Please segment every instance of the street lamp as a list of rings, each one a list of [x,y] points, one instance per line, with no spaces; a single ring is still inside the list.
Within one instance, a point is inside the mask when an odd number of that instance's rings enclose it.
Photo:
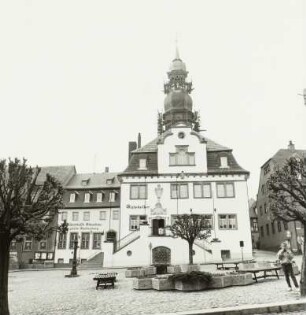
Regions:
[[[77,251],[78,245],[78,241],[77,239],[75,240],[74,241],[73,254],[72,267],[70,275],[66,275],[65,277],[76,277],[78,276],[77,271]]]

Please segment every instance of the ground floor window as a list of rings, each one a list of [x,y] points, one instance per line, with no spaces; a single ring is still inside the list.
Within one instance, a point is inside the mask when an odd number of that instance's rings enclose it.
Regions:
[[[101,233],[93,233],[93,249],[101,249]]]
[[[78,240],[78,233],[73,232],[71,233],[70,234],[70,239],[69,248],[72,249],[74,248],[74,242]]]
[[[89,249],[90,233],[82,233],[81,240],[81,249]]]
[[[145,215],[131,215],[130,218],[130,229],[131,231],[135,230],[139,230],[139,226],[143,223],[147,221],[147,216]]]
[[[59,236],[58,245],[58,249],[66,249],[67,234],[65,233],[60,233]]]

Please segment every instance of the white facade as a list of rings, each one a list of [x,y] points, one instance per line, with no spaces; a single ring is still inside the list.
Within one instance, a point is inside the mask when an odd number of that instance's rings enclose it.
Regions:
[[[155,247],[162,246],[168,247],[171,251],[171,264],[188,263],[188,243],[183,240],[172,238],[164,227],[171,224],[175,215],[194,213],[210,216],[212,221],[211,238],[200,247],[197,240],[194,246],[194,261],[200,263],[219,260],[223,258],[240,259],[250,259],[252,255],[251,235],[248,212],[247,174],[220,174],[208,175],[207,170],[207,146],[201,137],[189,128],[176,127],[172,129],[163,141],[158,142],[157,148],[158,164],[158,175],[122,175],[121,192],[121,217],[120,221],[121,238],[129,238],[130,245],[124,244],[123,249],[116,252],[109,263],[113,266],[136,265],[153,263],[149,259],[152,255],[152,251]],[[169,157],[175,150],[177,146],[186,146],[189,152],[194,154],[190,165],[172,165]],[[131,186],[146,186],[145,194],[136,199],[131,196]],[[196,184],[207,185],[206,196],[199,197],[195,191]],[[133,219],[139,217],[139,224],[146,220],[149,225],[139,226],[140,230],[135,230]],[[181,198],[173,192],[173,187],[184,186],[184,193]],[[230,187],[229,197],[224,196],[222,189],[223,185]],[[158,232],[154,231],[154,220],[157,220],[161,228]],[[184,139],[177,136],[184,131]],[[220,242],[210,242],[214,238],[218,238]],[[243,241],[243,248],[239,247]]]
[[[65,244],[59,240],[60,236],[58,233],[57,237],[57,241],[55,255],[55,263],[62,263],[66,264],[72,261],[73,255],[73,241],[76,235],[78,242],[77,258],[80,262],[88,260],[104,250],[104,246],[106,238],[106,232],[111,230],[118,231],[119,229],[119,216],[117,219],[117,212],[119,214],[120,209],[118,208],[107,209],[103,208],[86,208],[84,209],[65,209],[59,211],[58,221],[58,225],[63,224],[63,218],[66,218],[68,225],[68,231],[66,234],[66,239]],[[75,214],[79,214],[76,220]]]

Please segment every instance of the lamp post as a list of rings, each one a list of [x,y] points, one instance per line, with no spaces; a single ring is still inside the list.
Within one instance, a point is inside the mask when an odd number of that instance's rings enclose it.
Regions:
[[[76,277],[78,276],[77,271],[77,251],[78,245],[78,241],[77,239],[75,240],[74,241],[73,254],[72,267],[70,275],[66,275],[65,277]]]

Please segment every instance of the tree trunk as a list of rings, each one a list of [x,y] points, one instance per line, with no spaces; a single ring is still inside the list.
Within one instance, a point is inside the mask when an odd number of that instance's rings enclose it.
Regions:
[[[300,288],[301,292],[301,296],[306,296],[306,268],[305,264],[306,246],[305,238],[306,234],[306,225],[304,222],[303,226],[304,230],[304,236],[303,249],[302,264],[301,271]]]
[[[192,265],[193,263],[193,243],[188,242],[189,246],[189,264]]]
[[[9,252],[10,244],[9,237],[8,233],[1,233],[0,231],[0,315],[9,315],[8,296],[8,281],[9,261]]]

